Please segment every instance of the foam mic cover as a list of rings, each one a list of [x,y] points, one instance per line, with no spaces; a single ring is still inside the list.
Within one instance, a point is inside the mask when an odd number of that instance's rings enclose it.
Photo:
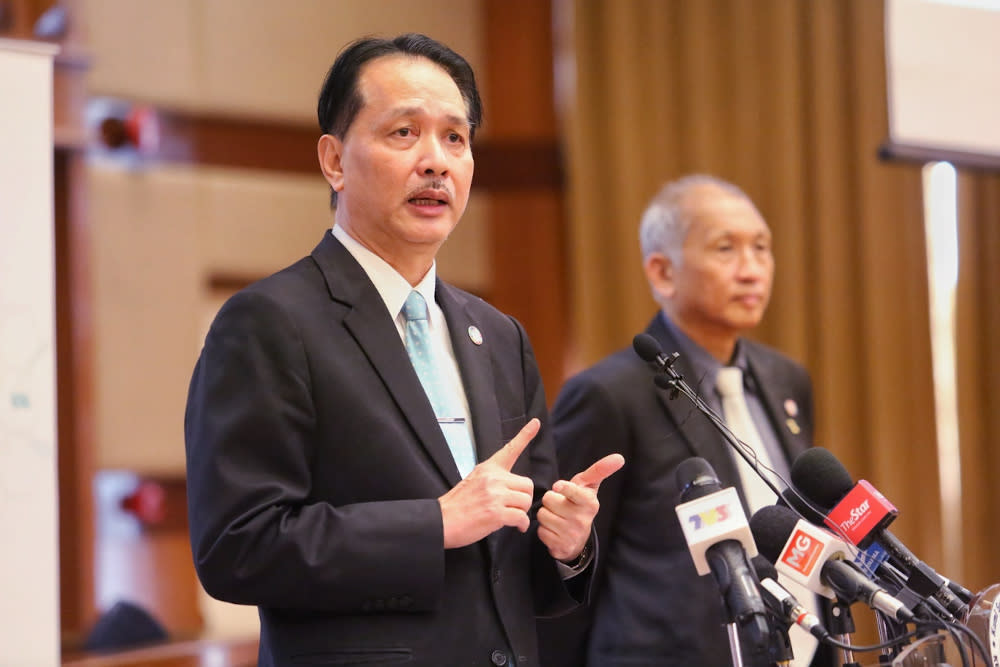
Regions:
[[[796,514],[787,508],[776,506],[764,506],[751,517],[751,531],[762,555],[776,565],[775,569],[812,591],[831,599],[836,597],[835,591],[821,577],[822,565],[835,554],[846,552],[846,545],[824,530],[800,520]]]
[[[827,450],[817,447],[803,453],[793,463],[791,475],[794,484],[807,496],[828,511],[823,523],[860,548],[865,549],[883,534],[885,529],[898,515],[897,508],[866,480],[852,481],[850,475],[838,460]]]
[[[750,560],[759,579],[767,579],[778,580],[778,574],[772,562],[766,558],[763,554],[758,554]]]
[[[851,475],[829,450],[821,447],[813,447],[804,451],[793,461],[790,474],[793,485],[804,492],[813,502],[825,510],[829,510],[847,494],[855,484]]]
[[[658,357],[662,355],[662,351],[661,347],[654,337],[645,333],[639,333],[633,339],[633,348],[639,357],[648,362],[654,362],[658,361]]]
[[[825,512],[827,508],[817,508],[810,505],[806,498],[805,498],[793,488],[789,488],[783,489],[777,500],[777,505],[788,507],[807,520],[818,525],[824,524],[826,517]]]

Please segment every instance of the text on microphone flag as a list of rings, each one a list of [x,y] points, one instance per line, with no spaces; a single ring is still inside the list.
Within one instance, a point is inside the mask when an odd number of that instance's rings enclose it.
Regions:
[[[823,545],[805,531],[797,528],[789,539],[785,549],[781,556],[781,561],[790,568],[808,577],[816,566],[823,549]]]
[[[898,515],[898,511],[892,503],[868,482],[862,479],[858,481],[848,493],[831,509],[825,521],[833,530],[846,536],[851,543],[864,548],[874,539],[876,531],[887,526]]]

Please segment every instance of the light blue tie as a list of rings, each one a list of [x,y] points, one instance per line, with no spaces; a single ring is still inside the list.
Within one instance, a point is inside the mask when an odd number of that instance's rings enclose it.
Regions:
[[[429,326],[427,305],[422,295],[415,290],[410,293],[403,307],[403,313],[405,321],[404,343],[411,361],[432,406],[436,417],[450,448],[461,476],[466,477],[475,465],[475,453],[468,427],[463,416],[462,400],[437,371],[441,362],[435,353]]]

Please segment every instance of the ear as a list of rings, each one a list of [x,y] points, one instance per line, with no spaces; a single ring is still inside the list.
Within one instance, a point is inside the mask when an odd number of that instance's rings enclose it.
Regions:
[[[653,252],[644,260],[644,269],[653,294],[660,301],[671,298],[675,293],[674,276],[674,268],[672,262],[665,254],[658,252]]]
[[[343,189],[344,183],[342,160],[343,152],[343,142],[338,138],[329,134],[325,134],[320,137],[317,147],[319,161],[322,173],[334,191],[339,192]]]

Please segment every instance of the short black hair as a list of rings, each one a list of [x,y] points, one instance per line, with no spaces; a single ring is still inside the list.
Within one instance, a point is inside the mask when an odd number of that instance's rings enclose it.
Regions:
[[[467,108],[471,140],[482,121],[482,104],[472,68],[463,57],[446,46],[424,34],[406,33],[391,39],[364,37],[349,44],[340,53],[326,75],[318,100],[317,111],[319,126],[322,132],[342,139],[360,110],[363,103],[358,86],[359,72],[367,62],[382,57],[397,54],[426,58],[444,69],[451,77],[459,89]],[[331,207],[336,207],[337,193],[331,189]]]

